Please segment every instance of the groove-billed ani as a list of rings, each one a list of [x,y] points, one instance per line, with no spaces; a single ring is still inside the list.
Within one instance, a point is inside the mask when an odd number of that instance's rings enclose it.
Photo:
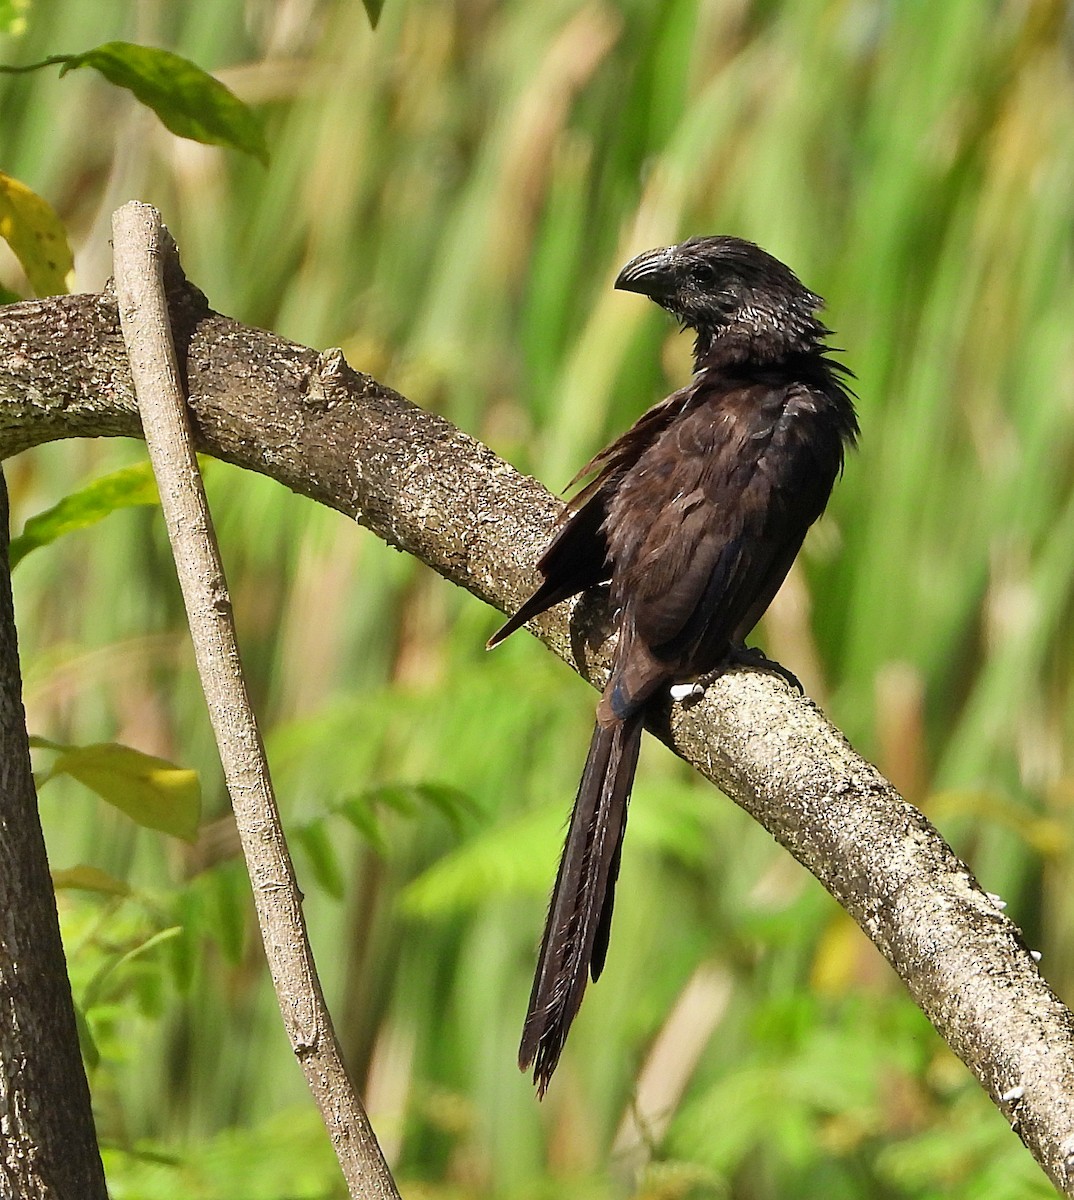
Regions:
[[[595,457],[576,478],[597,474],[570,505],[570,515],[537,565],[545,581],[490,641],[492,647],[532,617],[575,594],[609,581],[618,634],[610,678],[604,690],[554,889],[520,1048],[521,1069],[531,1065],[541,1095],[547,1087],[591,973],[595,982],[604,966],[628,803],[648,704],[670,686],[715,673],[736,661],[750,661],[743,642],[774,597],[813,522],[821,515],[857,430],[854,408],[843,379],[850,372],[826,355],[828,330],[814,315],[823,303],[786,266],[752,243],[729,237],[704,237],[641,254],[625,266],[614,286],[649,296],[696,334],[695,373],[689,384],[646,412],[625,434]]]

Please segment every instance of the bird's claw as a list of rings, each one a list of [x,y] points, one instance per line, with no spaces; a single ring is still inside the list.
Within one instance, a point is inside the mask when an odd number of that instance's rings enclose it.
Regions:
[[[730,668],[740,666],[777,675],[800,694],[805,694],[802,685],[794,674],[777,662],[767,657],[760,649],[742,645],[732,647],[721,666],[691,681],[672,685],[669,690],[672,701],[687,705],[698,702],[704,695],[709,685]]]
[[[759,648],[743,645],[732,647],[728,655],[725,666],[740,666],[777,675],[800,694],[804,694],[804,688],[796,676],[781,664],[767,657]]]

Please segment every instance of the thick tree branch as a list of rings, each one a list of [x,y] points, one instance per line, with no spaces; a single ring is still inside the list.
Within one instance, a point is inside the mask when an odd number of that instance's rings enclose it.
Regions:
[[[364,1109],[350,1081],[319,980],[305,924],[301,896],[290,859],[261,737],[245,685],[224,570],[190,434],[163,283],[165,261],[175,258],[175,249],[155,209],[132,201],[113,216],[115,276],[123,330],[146,439],[179,578],[199,672],[250,878],[263,941],[285,1028],[332,1141],[351,1196],[371,1200],[398,1200],[398,1193]]]
[[[1047,986],[1015,929],[921,814],[905,803],[812,704],[769,676],[738,671],[716,682],[699,705],[671,710],[653,731],[755,817],[808,868],[855,918],[900,974],[921,1007],[967,1065],[1059,1188],[1074,1196],[1074,1018]],[[520,475],[475,440],[348,367],[336,351],[322,355],[209,312],[200,296],[179,277],[169,280],[172,313],[200,449],[266,475],[347,514],[491,604],[509,611],[532,585],[532,566],[561,507],[538,483]],[[140,434],[113,300],[107,295],[73,297],[0,309],[0,451],[7,454],[59,437]],[[569,613],[562,608],[538,622],[541,639],[589,680],[600,683],[605,666],[600,605],[584,602]]]
[[[73,1006],[44,841],[39,820],[21,692],[21,679],[8,564],[8,503],[6,485],[0,473],[0,1196],[31,1200],[107,1200],[104,1174],[96,1140],[89,1092],[80,1053]]]

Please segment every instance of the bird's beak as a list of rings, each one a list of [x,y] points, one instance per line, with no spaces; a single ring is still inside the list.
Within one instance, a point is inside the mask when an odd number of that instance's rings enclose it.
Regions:
[[[645,252],[631,260],[620,272],[614,284],[615,288],[645,295],[657,300],[671,295],[675,287],[673,267],[676,247],[668,247]]]

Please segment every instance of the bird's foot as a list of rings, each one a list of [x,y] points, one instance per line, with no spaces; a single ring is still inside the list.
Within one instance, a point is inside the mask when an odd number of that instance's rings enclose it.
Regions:
[[[794,674],[777,662],[768,658],[760,649],[747,646],[743,644],[730,649],[723,663],[717,668],[691,681],[672,685],[669,690],[672,701],[688,706],[699,701],[704,695],[709,685],[729,669],[740,666],[777,675],[802,695],[804,690],[800,682]]]
[[[804,694],[804,689],[801,683],[793,673],[779,663],[767,657],[759,648],[751,647],[742,644],[731,648],[721,671],[729,667],[740,666],[777,675],[800,694]]]

